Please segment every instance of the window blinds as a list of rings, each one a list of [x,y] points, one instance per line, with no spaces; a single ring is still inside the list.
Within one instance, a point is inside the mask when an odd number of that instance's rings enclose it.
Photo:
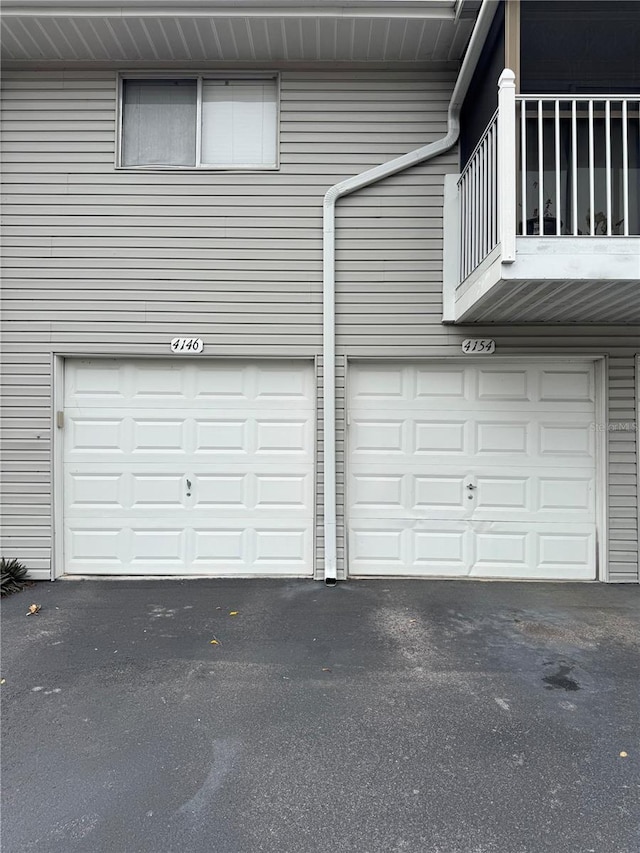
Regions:
[[[204,79],[203,83],[202,100],[202,146],[201,161],[203,165],[237,167],[276,166],[276,138],[277,96],[276,81],[272,79],[254,80],[237,79],[233,80]]]

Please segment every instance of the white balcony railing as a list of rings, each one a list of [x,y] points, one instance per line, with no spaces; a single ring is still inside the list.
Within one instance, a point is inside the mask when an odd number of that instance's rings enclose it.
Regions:
[[[499,244],[502,263],[515,261],[516,237],[550,236],[627,237],[640,235],[640,97],[610,95],[578,96],[516,96],[514,74],[506,68],[499,81],[498,109],[464,169],[458,183],[460,206],[460,282],[465,280]]]
[[[496,111],[461,175],[458,183],[460,204],[460,246],[459,253],[461,269],[461,280],[467,277],[498,244],[498,188],[497,184],[498,166],[498,112]]]

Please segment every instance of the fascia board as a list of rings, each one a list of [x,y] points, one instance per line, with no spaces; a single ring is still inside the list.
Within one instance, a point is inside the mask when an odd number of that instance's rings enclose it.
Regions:
[[[130,4],[102,0],[98,3],[93,3],[88,0],[68,0],[63,5],[57,0],[24,0],[20,3],[4,4],[2,12],[3,17],[151,17],[317,17],[342,18],[361,17],[408,18],[442,20],[455,20],[455,0],[405,0],[401,3],[371,0],[346,0],[339,4],[325,4],[315,0],[237,0],[233,4],[214,0],[191,0],[186,4],[156,0],[137,0]]]

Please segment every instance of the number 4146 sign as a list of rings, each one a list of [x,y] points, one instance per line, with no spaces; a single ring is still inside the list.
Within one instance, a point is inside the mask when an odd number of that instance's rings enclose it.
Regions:
[[[203,352],[204,346],[203,342],[201,338],[183,337],[176,337],[170,341],[170,346],[172,353],[181,354],[199,354]]]
[[[491,354],[495,352],[496,347],[495,340],[489,339],[467,339],[462,342],[462,351],[466,354]]]

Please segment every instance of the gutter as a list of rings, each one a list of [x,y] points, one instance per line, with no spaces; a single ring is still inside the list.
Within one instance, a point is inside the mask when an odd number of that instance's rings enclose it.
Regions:
[[[455,21],[457,17],[459,0],[367,0],[263,0],[8,0],[3,7],[3,15],[19,16],[44,14],[64,17],[89,16],[129,17],[155,15],[187,16],[204,11],[209,17],[221,12],[226,16],[253,16],[270,10],[278,16],[300,16],[302,10],[306,10],[315,17],[349,18],[360,17],[408,17],[420,20],[433,19]]]
[[[324,446],[324,583],[333,587],[337,581],[337,521],[336,498],[336,431],[335,418],[336,398],[335,355],[335,207],[338,199],[419,164],[426,162],[451,149],[458,141],[460,130],[460,112],[481,52],[498,6],[498,0],[483,0],[469,44],[448,106],[448,129],[446,135],[440,139],[334,185],[325,194],[323,206],[323,330],[324,410],[323,414]]]

